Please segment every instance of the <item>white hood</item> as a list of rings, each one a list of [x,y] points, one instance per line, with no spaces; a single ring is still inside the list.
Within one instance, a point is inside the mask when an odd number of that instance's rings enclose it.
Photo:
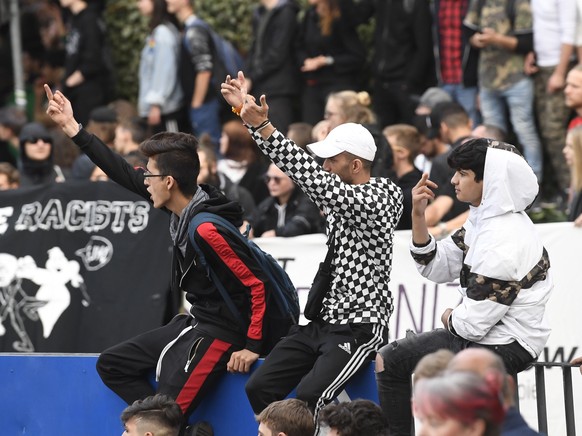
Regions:
[[[487,151],[484,172],[483,197],[479,207],[481,219],[497,216],[510,212],[519,212],[523,211],[534,201],[539,189],[536,176],[531,168],[525,160],[512,145],[498,141],[492,141]]]

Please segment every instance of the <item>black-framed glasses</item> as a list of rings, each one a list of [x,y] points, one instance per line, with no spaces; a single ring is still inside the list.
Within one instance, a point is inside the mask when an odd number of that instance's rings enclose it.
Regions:
[[[282,183],[280,182],[284,179],[282,177],[278,176],[273,176],[265,175],[264,178],[265,183],[268,184],[271,180],[275,182],[277,184]]]
[[[143,174],[144,178],[159,177],[166,177],[169,175],[161,174],[153,174],[146,169],[144,169],[144,173]]]

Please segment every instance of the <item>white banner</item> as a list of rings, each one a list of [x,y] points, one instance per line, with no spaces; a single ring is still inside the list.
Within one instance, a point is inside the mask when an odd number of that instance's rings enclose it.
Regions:
[[[582,246],[582,229],[576,229],[570,222],[536,225],[549,254],[555,287],[547,308],[547,312],[553,331],[548,343],[539,361],[566,362],[575,356],[582,355],[582,329],[576,321],[582,310],[582,290],[578,286],[580,262],[577,253]],[[458,283],[437,284],[423,278],[417,271],[408,249],[411,231],[398,231],[394,241],[394,256],[390,288],[394,297],[395,309],[390,321],[390,340],[404,337],[406,330],[411,329],[417,332],[428,331],[441,326],[440,316],[447,307],[455,307],[460,300],[460,295],[456,290]],[[308,235],[292,238],[264,238],[255,240],[264,250],[270,253],[282,263],[298,289],[301,306],[305,304],[308,291],[319,264],[326,257],[325,235]],[[561,436],[566,434],[561,369],[553,368],[545,370],[548,413],[548,430],[550,436]],[[531,427],[537,428],[537,415],[534,371],[530,369],[519,375],[520,409]],[[582,377],[577,368],[573,368],[574,409],[576,414],[576,427],[582,430]]]

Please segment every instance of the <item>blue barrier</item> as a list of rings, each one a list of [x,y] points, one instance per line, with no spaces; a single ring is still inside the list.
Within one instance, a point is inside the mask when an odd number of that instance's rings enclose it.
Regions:
[[[95,369],[97,355],[79,354],[74,355],[56,354],[0,354],[0,434],[10,436],[21,435],[44,436],[65,436],[75,434],[102,436],[118,435],[123,431],[119,417],[126,404],[102,383]],[[249,375],[237,374],[227,374],[220,382],[215,391],[204,400],[193,416],[192,420],[205,420],[212,423],[216,436],[253,435],[257,434],[257,425],[243,388]],[[366,398],[378,402],[373,365],[371,364],[354,377],[345,389],[348,397],[353,399]]]

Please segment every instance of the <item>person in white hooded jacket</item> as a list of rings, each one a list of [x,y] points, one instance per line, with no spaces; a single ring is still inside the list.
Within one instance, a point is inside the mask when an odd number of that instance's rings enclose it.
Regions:
[[[534,172],[514,146],[500,141],[482,138],[467,141],[451,152],[447,163],[456,171],[451,180],[458,199],[470,203],[470,214],[464,226],[439,243],[429,234],[424,215],[428,203],[434,196],[435,185],[425,173],[412,192],[413,197],[411,253],[421,275],[438,283],[460,282],[458,289],[462,298],[458,307],[446,309],[441,318],[445,327],[394,341],[379,350],[376,360],[377,382],[381,406],[388,420],[391,435],[410,435],[412,426],[411,397],[411,375],[417,362],[425,355],[444,348],[456,352],[471,347],[487,347],[501,356],[509,374],[515,375],[526,368],[539,356],[551,332],[544,315],[546,304],[553,286],[548,255],[531,220],[525,212],[538,193],[538,184]]]

